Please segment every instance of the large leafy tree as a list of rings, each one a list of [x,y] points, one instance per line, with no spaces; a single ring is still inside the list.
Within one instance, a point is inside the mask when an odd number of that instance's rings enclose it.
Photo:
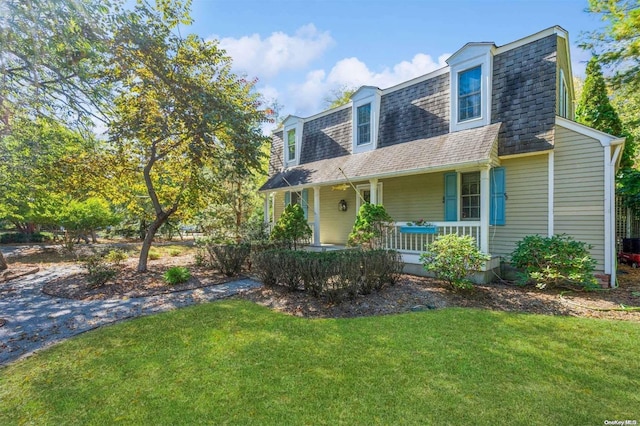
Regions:
[[[249,176],[260,167],[261,146],[266,141],[258,126],[265,118],[265,112],[259,109],[258,95],[253,91],[253,83],[235,75],[230,71],[231,59],[213,42],[203,40],[193,35],[182,38],[175,29],[178,24],[190,22],[186,9],[163,3],[159,9],[140,2],[127,17],[127,24],[116,34],[114,47],[115,57],[113,72],[120,80],[121,88],[115,102],[116,114],[110,128],[112,139],[118,147],[124,163],[132,164],[139,163],[137,169],[130,169],[133,179],[144,182],[146,193],[153,207],[154,219],[148,227],[139,258],[138,272],[146,272],[148,253],[156,232],[173,215],[181,209],[203,207],[214,179],[222,179],[223,165],[232,164],[236,175]]]
[[[582,46],[598,55],[602,64],[614,68],[615,72],[613,80],[617,85],[632,85],[636,90],[640,88],[640,3],[636,0],[589,0],[589,6],[587,10],[591,13],[600,15],[607,26],[604,31],[598,30],[588,34]]]

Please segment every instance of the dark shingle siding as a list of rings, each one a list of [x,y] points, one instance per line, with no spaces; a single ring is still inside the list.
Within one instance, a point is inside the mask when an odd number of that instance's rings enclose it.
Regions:
[[[448,74],[439,76],[384,95],[381,100],[379,133],[378,138],[378,148],[414,140],[428,138],[448,133],[449,129],[449,99],[450,95]]]
[[[270,151],[269,168],[268,172],[269,176],[273,176],[274,174],[278,173],[282,170],[284,158],[283,157],[283,130],[272,133],[272,143]]]
[[[308,122],[304,123],[301,153],[301,164],[308,163],[324,159],[333,158],[350,154],[351,150],[352,119],[351,108],[346,108],[323,116]]]
[[[553,144],[553,130],[555,122],[557,38],[555,34],[495,56],[494,63],[492,110],[492,122],[504,122],[500,134],[499,155],[510,155],[550,149]]]

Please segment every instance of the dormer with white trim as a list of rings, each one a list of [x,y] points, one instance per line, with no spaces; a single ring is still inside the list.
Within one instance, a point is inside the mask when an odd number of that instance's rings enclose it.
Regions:
[[[351,96],[352,112],[352,153],[358,153],[373,150],[377,148],[377,144],[381,97],[382,91],[376,87],[368,86],[364,86],[359,89]]]
[[[493,68],[493,58],[496,48],[493,43],[482,42],[480,43],[468,43],[450,57],[447,61],[450,71],[450,109],[451,113],[450,126],[450,132],[458,131],[487,125],[491,123],[491,112],[492,104],[491,100]]]
[[[301,145],[303,131],[304,119],[290,114],[283,122],[283,138],[284,142],[283,151],[283,163],[286,168],[296,166],[300,163],[301,149]]]

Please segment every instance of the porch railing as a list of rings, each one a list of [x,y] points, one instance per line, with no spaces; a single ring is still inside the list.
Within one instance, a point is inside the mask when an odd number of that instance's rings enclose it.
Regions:
[[[431,234],[411,233],[404,233],[399,229],[403,226],[407,226],[407,222],[395,222],[393,226],[386,236],[384,241],[386,249],[394,249],[403,252],[419,253],[425,251],[425,247],[435,240],[438,236],[447,234],[468,235],[473,236],[479,249],[480,246],[481,226],[479,221],[461,221],[457,222],[432,222],[437,228],[436,232]]]

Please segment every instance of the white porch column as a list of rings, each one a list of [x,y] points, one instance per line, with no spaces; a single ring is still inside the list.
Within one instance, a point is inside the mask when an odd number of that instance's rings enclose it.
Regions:
[[[315,186],[313,187],[314,201],[313,209],[314,213],[314,223],[313,244],[319,247],[320,243],[320,187]]]
[[[378,204],[378,195],[377,191],[378,185],[378,180],[379,179],[375,178],[369,180],[370,186],[370,203],[374,205]]]
[[[263,220],[265,224],[270,222],[270,216],[271,218],[270,211],[270,201],[271,195],[272,194],[269,193],[265,194],[264,203],[264,213]]]
[[[480,197],[481,201],[480,206],[481,209],[480,214],[480,250],[487,255],[489,252],[489,229],[490,207],[490,180],[489,175],[490,167],[487,167],[480,170]]]

